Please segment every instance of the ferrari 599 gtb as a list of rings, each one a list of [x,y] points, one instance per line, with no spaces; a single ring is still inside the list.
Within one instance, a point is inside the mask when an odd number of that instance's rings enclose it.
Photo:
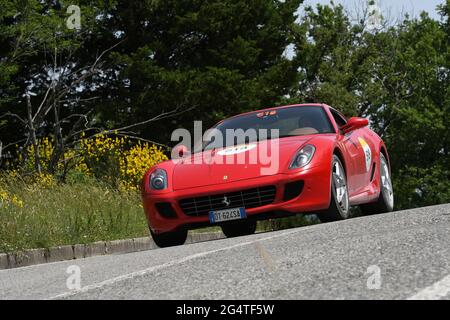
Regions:
[[[394,197],[391,179],[389,158],[386,146],[380,137],[368,127],[368,120],[361,118],[346,118],[332,107],[322,104],[305,104],[280,107],[246,113],[221,121],[210,132],[220,133],[213,139],[202,139],[201,146],[191,152],[186,146],[179,145],[173,150],[180,158],[161,163],[149,169],[143,178],[141,188],[143,205],[152,237],[158,246],[163,247],[184,244],[188,230],[208,226],[220,226],[227,237],[233,237],[255,233],[257,221],[285,217],[297,214],[317,214],[322,222],[330,222],[349,218],[350,206],[360,206],[362,214],[373,214],[393,211]],[[245,139],[226,139],[232,132],[238,132]]]

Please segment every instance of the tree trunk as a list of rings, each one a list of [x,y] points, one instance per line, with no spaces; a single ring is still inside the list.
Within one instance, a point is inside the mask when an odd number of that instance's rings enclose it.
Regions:
[[[52,107],[54,115],[54,137],[55,141],[54,150],[52,156],[50,160],[48,171],[53,174],[57,171],[60,158],[64,156],[64,143],[62,134],[61,121],[59,116],[60,114],[59,106],[59,102],[57,96],[57,92],[56,88],[59,83],[54,79],[52,83],[53,106]],[[56,72],[57,68],[57,47],[54,50],[54,62],[53,71]]]
[[[42,172],[41,167],[41,163],[39,153],[39,146],[36,137],[36,131],[33,120],[32,111],[32,107],[30,95],[28,93],[26,94],[27,110],[28,123],[29,131],[29,135],[31,139],[31,142],[33,146],[34,154],[35,162],[34,160],[35,171],[39,174]]]

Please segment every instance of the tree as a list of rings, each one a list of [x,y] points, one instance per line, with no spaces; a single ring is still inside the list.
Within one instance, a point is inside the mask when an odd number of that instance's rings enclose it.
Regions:
[[[448,116],[449,110],[449,70],[445,55],[448,50],[447,34],[439,23],[431,19],[424,12],[419,20],[405,20],[398,28],[390,30],[382,43],[384,52],[377,75],[381,88],[379,97],[372,104],[373,124],[382,135],[390,148],[400,207],[422,206],[442,202],[450,198],[450,170]]]
[[[112,132],[115,128],[127,128],[126,134],[167,143],[172,130],[180,126],[191,127],[194,120],[202,119],[208,127],[225,116],[260,107],[273,105],[288,92],[296,73],[293,63],[284,57],[283,53],[290,40],[290,29],[295,19],[295,12],[302,0],[276,1],[202,1],[198,0],[182,1],[80,1],[82,24],[81,31],[65,29],[67,1],[56,1],[47,3],[35,0],[5,2],[7,9],[0,25],[4,50],[0,74],[13,88],[3,90],[0,115],[7,113],[0,131],[6,144],[11,144],[32,136],[34,129],[38,137],[51,134],[59,145],[64,139],[58,136],[62,130],[65,136],[80,132],[72,125],[83,126],[89,121],[89,127]],[[32,130],[19,119],[26,120],[26,98],[18,99],[31,90],[30,101],[34,113],[43,100],[49,107],[54,101],[53,88],[66,90],[64,97],[59,95],[55,105],[59,120],[46,118]],[[168,116],[182,112],[184,117],[172,117],[170,122],[150,122],[145,120],[160,119],[161,114]],[[21,51],[20,61],[13,58],[16,46]],[[100,63],[89,69],[100,55],[106,51]],[[77,70],[83,75],[81,81],[71,76]],[[21,132],[11,131],[11,127],[20,128]],[[49,73],[57,76],[50,80]],[[62,77],[61,69],[66,72]]]
[[[328,103],[341,110],[348,116],[357,115],[369,117],[372,127],[386,142],[390,152],[398,209],[446,202],[450,201],[450,170],[448,117],[449,111],[448,2],[440,8],[447,20],[440,23],[432,19],[424,12],[419,19],[405,18],[400,24],[371,31],[366,29],[364,20],[353,24],[341,6],[327,6],[317,5],[316,9],[310,7],[305,10],[305,16],[295,30],[295,34],[300,44],[296,45],[297,54],[295,58],[299,66],[300,80],[294,100]]]
[[[0,28],[0,39],[3,51],[0,63],[0,71],[2,86],[0,109],[2,139],[6,139],[9,143],[5,148],[20,144],[22,152],[22,162],[25,163],[31,147],[34,160],[34,170],[40,174],[42,169],[39,153],[38,137],[52,135],[55,147],[47,170],[53,173],[57,164],[64,154],[65,144],[77,138],[75,133],[83,127],[87,127],[87,109],[80,99],[81,94],[89,88],[90,84],[87,80],[99,71],[101,61],[107,50],[83,60],[83,47],[90,34],[95,31],[95,18],[100,9],[92,5],[82,7],[84,32],[68,27],[65,14],[67,6],[56,2],[45,2],[28,0],[1,3],[6,10],[2,12]]]
[[[135,2],[121,1],[110,10],[111,17],[109,29],[120,33],[124,43],[114,54],[113,66],[107,77],[115,80],[109,85],[104,87],[103,95],[105,103],[101,109],[101,117],[118,121],[137,122],[141,119],[150,118],[162,110],[167,111],[175,108],[192,109],[181,117],[172,119],[169,128],[185,127],[191,128],[194,120],[202,119],[208,127],[223,117],[264,106],[272,106],[289,91],[292,82],[296,75],[294,64],[282,55],[290,40],[290,29],[296,18],[295,13],[302,0],[275,1],[257,0],[249,1],[221,0],[207,1],[193,0],[185,1],[169,0]],[[136,128],[137,134],[160,141],[168,141],[171,133],[166,123],[153,123],[151,128],[147,127]]]
[[[347,115],[358,115],[362,110],[361,104],[364,99],[364,90],[366,63],[371,50],[364,44],[365,31],[364,26],[352,24],[342,5],[335,5],[319,5],[315,7],[306,7],[304,17],[294,31],[296,42],[296,54],[295,61],[298,66],[300,80],[292,101],[315,102],[325,102],[339,109]],[[362,20],[361,24],[366,24]]]

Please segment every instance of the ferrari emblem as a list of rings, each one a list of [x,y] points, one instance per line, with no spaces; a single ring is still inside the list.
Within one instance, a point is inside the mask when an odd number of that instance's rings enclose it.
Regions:
[[[222,205],[223,204],[228,207],[229,205],[230,207],[231,202],[229,200],[225,195],[222,201]]]
[[[223,178],[223,180],[228,180],[228,176],[226,174]]]

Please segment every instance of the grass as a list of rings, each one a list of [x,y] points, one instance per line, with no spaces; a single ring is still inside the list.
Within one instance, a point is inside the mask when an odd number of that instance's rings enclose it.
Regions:
[[[82,243],[89,243],[101,240],[111,240],[147,236],[148,230],[138,193],[129,194],[121,193],[101,184],[84,184],[67,184],[46,188],[29,188],[20,184],[8,185],[6,189],[10,194],[17,195],[23,202],[23,207],[4,203],[0,207],[0,252],[9,252],[32,248],[45,248],[58,245]]]
[[[45,187],[29,185],[19,180],[10,181],[0,179],[0,197],[2,192],[10,197],[15,196],[19,202],[15,204],[11,201],[0,200],[0,252],[11,252],[35,248],[46,248],[59,245],[91,243],[97,241],[104,241],[148,236],[148,229],[139,194],[120,192],[106,185],[93,180],[53,185]],[[318,222],[305,217],[296,215],[296,217],[258,223],[258,231],[269,231],[309,225]],[[190,232],[215,232],[220,231],[220,227],[208,227]]]

